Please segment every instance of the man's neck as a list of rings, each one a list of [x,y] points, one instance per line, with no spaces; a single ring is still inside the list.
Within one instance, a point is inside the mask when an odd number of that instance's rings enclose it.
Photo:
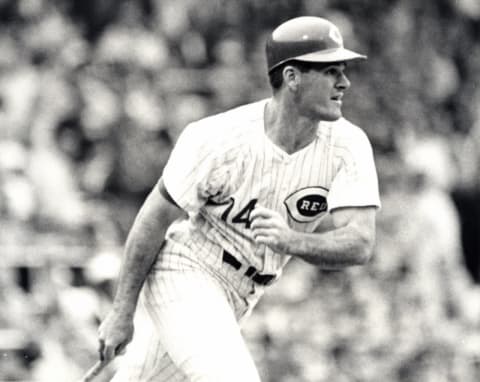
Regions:
[[[273,98],[265,105],[264,118],[265,132],[268,138],[276,145],[289,154],[292,154],[300,150],[312,142],[316,136],[319,121],[315,121],[301,116],[291,111],[295,109],[284,107],[280,107],[279,103]]]

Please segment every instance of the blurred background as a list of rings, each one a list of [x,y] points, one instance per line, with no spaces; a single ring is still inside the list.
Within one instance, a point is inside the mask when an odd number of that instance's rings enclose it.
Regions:
[[[366,131],[374,145],[383,205],[378,218],[378,237],[374,257],[369,265],[340,272],[325,272],[292,260],[282,280],[269,291],[244,329],[264,382],[425,382],[480,381],[480,174],[480,3],[476,0],[442,0],[423,2],[415,0],[137,0],[0,0],[0,325],[0,381],[75,381],[97,358],[96,329],[110,305],[123,242],[141,202],[157,180],[180,131],[192,120],[270,95],[264,60],[264,39],[277,24],[297,15],[325,16],[340,27],[347,47],[369,55],[368,62],[348,68],[353,85],[345,103],[344,114]],[[114,363],[99,380],[105,380],[116,370]]]

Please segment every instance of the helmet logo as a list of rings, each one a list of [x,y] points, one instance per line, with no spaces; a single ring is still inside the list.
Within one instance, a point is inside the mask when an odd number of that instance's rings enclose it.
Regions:
[[[343,46],[343,40],[341,35],[339,31],[335,26],[331,26],[330,30],[329,31],[329,37],[336,43],[341,46]]]

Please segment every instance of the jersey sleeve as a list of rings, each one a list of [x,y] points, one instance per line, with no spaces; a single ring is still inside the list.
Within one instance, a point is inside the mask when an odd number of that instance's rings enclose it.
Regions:
[[[219,146],[215,143],[214,138],[209,132],[208,128],[192,123],[186,127],[179,137],[163,170],[162,178],[166,189],[175,202],[183,209],[188,212],[197,212],[205,204],[209,197],[214,196],[222,192],[223,184],[224,179],[215,170],[221,168],[218,165],[218,153],[216,149]]]
[[[337,162],[338,170],[332,182],[327,199],[329,211],[337,208],[346,207],[351,207],[374,206],[380,208],[381,205],[378,186],[378,178],[374,161],[373,151],[370,143],[366,135],[362,131],[353,137],[338,144],[334,160]]]

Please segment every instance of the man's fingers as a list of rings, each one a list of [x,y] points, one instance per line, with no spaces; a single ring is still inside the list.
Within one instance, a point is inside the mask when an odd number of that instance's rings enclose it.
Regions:
[[[261,217],[266,218],[273,216],[272,211],[262,206],[256,206],[254,210],[251,212],[250,217],[251,220],[254,220]]]
[[[259,244],[264,244],[269,245],[274,243],[278,241],[279,233],[275,228],[270,228],[266,229],[257,229],[253,231],[253,237],[256,243]]]
[[[262,244],[267,245],[267,246],[272,244],[274,241],[271,236],[264,235],[260,235],[255,238],[255,242],[259,245]]]
[[[111,361],[115,356],[115,347],[111,346],[105,346],[104,355],[104,360],[101,361],[105,361],[108,362]]]
[[[118,345],[115,350],[115,355],[121,355],[125,354],[126,350],[126,343],[121,343],[123,344]]]
[[[257,217],[256,219],[252,220],[251,225],[250,223],[250,228],[253,230],[261,228],[266,228],[270,226],[271,224],[269,220],[264,218]]]
[[[283,226],[283,222],[280,220],[273,217],[271,218],[266,218],[260,217],[250,223],[250,227],[253,231],[261,229],[281,229]]]
[[[260,236],[273,236],[275,233],[273,229],[269,228],[256,228],[252,230],[252,234],[254,238],[255,239],[256,239]]]
[[[98,348],[100,360],[103,362],[105,358],[104,354],[105,348],[105,344],[104,340],[100,339],[99,340],[99,350]]]
[[[113,343],[114,344],[111,344],[102,339],[99,339],[99,349],[100,361],[104,362],[108,362],[110,361],[116,356],[124,353],[126,345],[125,343],[121,343],[117,345]]]

